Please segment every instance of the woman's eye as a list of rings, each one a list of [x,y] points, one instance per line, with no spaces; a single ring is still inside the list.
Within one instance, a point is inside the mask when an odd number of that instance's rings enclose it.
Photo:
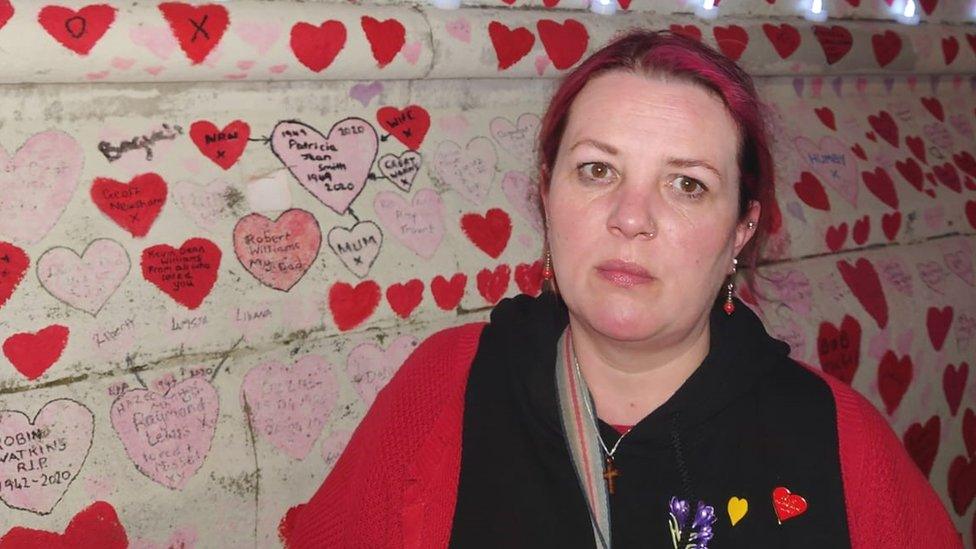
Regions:
[[[695,198],[699,197],[705,193],[707,189],[701,181],[684,176],[678,176],[672,180],[672,185],[675,190],[681,193],[689,196]]]
[[[612,168],[607,164],[600,162],[590,162],[581,164],[576,168],[582,179],[596,181],[603,181],[611,178],[613,174]]]

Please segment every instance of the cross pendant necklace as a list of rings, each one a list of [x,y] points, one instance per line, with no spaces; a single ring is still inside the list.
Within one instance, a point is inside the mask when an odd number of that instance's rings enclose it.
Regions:
[[[612,456],[607,455],[605,462],[605,471],[603,475],[608,487],[608,491],[610,495],[615,495],[615,478],[620,474],[618,469],[614,465]]]

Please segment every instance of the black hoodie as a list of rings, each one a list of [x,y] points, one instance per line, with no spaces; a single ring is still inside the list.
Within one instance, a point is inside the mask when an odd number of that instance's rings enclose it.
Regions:
[[[704,361],[669,400],[635,425],[613,457],[620,474],[610,501],[612,546],[616,548],[672,548],[669,526],[669,502],[672,497],[713,506],[716,519],[709,548],[849,548],[834,399],[827,384],[812,372],[788,358],[789,346],[768,336],[757,316],[740,302],[730,317],[716,305],[710,317],[710,351]],[[492,312],[490,324],[483,331],[466,389],[460,478],[450,546],[457,548],[590,548],[596,546],[587,508],[562,432],[555,379],[556,343],[568,322],[567,310],[559,298],[547,293],[535,299],[523,296],[502,301]],[[807,499],[806,512],[780,524],[774,511],[772,493],[779,486]],[[728,506],[731,497],[748,500],[748,512],[732,527]],[[621,436],[614,428],[600,421],[600,433],[609,448]]]

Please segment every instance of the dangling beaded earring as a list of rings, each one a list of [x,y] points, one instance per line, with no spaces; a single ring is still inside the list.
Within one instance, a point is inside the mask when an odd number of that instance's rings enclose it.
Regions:
[[[547,281],[552,280],[553,276],[551,257],[549,250],[547,249],[545,253],[545,258],[544,265],[542,273],[542,278]]]
[[[734,279],[736,273],[737,259],[733,257],[732,270],[727,288],[727,294],[723,309],[727,315],[731,315],[735,311],[735,306],[733,301]]]

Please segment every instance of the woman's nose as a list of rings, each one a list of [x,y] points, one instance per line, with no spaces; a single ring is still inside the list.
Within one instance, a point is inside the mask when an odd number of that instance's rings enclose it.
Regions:
[[[638,238],[649,239],[654,237],[657,233],[657,228],[651,204],[652,200],[650,188],[633,188],[624,183],[618,189],[614,196],[607,226],[611,233],[628,238]]]

